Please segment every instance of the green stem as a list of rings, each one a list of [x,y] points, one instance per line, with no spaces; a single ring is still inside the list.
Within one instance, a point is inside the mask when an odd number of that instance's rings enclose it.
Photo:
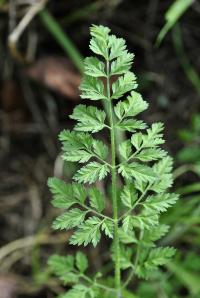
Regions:
[[[90,209],[87,205],[79,203],[79,205],[86,209],[87,210],[89,211],[87,212],[91,212],[98,216],[103,218],[114,222],[114,220],[110,217],[100,213],[91,208]]]
[[[112,198],[113,208],[114,230],[114,242],[115,274],[115,286],[118,294],[117,298],[121,298],[121,280],[120,259],[120,252],[118,224],[118,212],[117,191],[117,182],[116,161],[116,147],[114,119],[112,101],[111,103],[110,88],[110,84],[109,65],[109,61],[107,61],[107,95],[109,103],[110,113],[110,123],[111,131],[110,135],[111,139],[111,147],[112,165],[112,169],[111,173],[112,177]]]
[[[115,289],[99,283],[95,281],[94,281],[90,278],[84,274],[83,273],[78,275],[80,276],[80,277],[92,285],[94,285],[107,291],[116,292],[116,290]],[[78,274],[78,271],[74,270],[75,273]]]

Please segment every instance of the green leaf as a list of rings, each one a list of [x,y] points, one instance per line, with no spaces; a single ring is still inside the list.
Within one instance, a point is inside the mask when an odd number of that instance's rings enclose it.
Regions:
[[[146,200],[142,203],[145,209],[149,211],[150,212],[154,211],[159,212],[157,213],[168,211],[166,210],[174,204],[175,204],[178,199],[179,196],[177,194],[173,193],[162,193],[164,194],[160,194],[148,196]]]
[[[132,267],[132,264],[131,259],[133,251],[132,249],[128,247],[128,248],[124,246],[121,246],[120,264],[120,267],[124,270],[128,269],[128,268]]]
[[[93,156],[93,154],[84,150],[67,150],[69,151],[65,151],[62,155],[62,159],[66,161],[75,162],[84,163],[90,160]]]
[[[144,213],[144,212],[142,213],[131,217],[131,223],[132,227],[136,227],[141,229],[142,230],[146,229],[148,230],[152,228],[153,226],[157,226],[158,224],[158,218],[157,214],[153,213]]]
[[[102,224],[101,229],[102,227],[102,231],[104,231],[105,235],[112,239],[113,239],[114,231],[114,226],[112,221],[108,219],[105,219]]]
[[[159,247],[151,250],[147,259],[144,264],[144,266],[148,269],[153,269],[157,266],[163,265],[166,264],[175,253],[177,251],[173,248],[171,247],[167,247],[161,248],[163,247]]]
[[[87,213],[87,211],[83,211],[77,208],[74,208],[59,216],[54,220],[53,224],[53,228],[62,230],[65,229],[70,229],[80,225],[84,220]]]
[[[160,161],[154,165],[154,168],[156,172],[157,172],[159,176],[162,175],[169,173],[172,171],[173,161],[173,159],[169,156],[168,156],[164,158]]]
[[[94,187],[89,190],[90,202],[91,207],[95,209],[99,212],[101,213],[104,210],[105,206],[104,196],[102,192],[96,188]]]
[[[98,242],[99,242],[101,237],[100,230],[101,223],[102,223],[100,219],[96,217],[90,217],[85,221],[75,233],[71,236],[70,240],[70,244],[79,246],[83,244],[85,246],[87,246],[90,242],[94,245],[92,246],[96,246]]]
[[[121,142],[119,146],[119,151],[122,157],[126,160],[130,158],[132,154],[131,144],[130,140],[126,140],[126,141]]]
[[[81,163],[87,162],[93,155],[91,152],[93,139],[92,138],[88,133],[76,132],[65,130],[60,133],[59,137],[61,141],[63,146],[62,147],[63,152],[62,157],[65,160],[73,162],[77,161]]]
[[[76,255],[76,266],[79,270],[82,274],[83,273],[87,270],[88,266],[88,260],[86,256],[81,252],[79,251]]]
[[[93,290],[89,287],[82,284],[78,284],[76,285],[70,290],[65,294],[64,294],[58,297],[61,298],[78,298],[76,297],[81,298],[94,298],[93,294]]]
[[[122,130],[127,131],[133,132],[138,129],[140,129],[141,130],[146,128],[146,124],[143,121],[139,120],[131,119],[127,119],[117,124],[116,123],[116,127]]]
[[[149,254],[145,254],[147,255],[146,260],[144,258],[140,260],[135,272],[138,277],[147,279],[152,276],[153,273],[158,270],[158,266],[164,265],[169,262],[170,258],[175,254],[175,249],[170,247],[164,247],[166,248],[158,247],[160,248],[155,248],[151,249]]]
[[[172,169],[173,160],[171,157],[167,156],[158,162],[153,165],[153,171],[157,173],[159,179],[153,183],[153,184],[150,189],[158,193],[162,193],[163,192],[167,189],[172,186],[173,181],[172,172],[171,173]]]
[[[145,165],[141,165],[137,163],[133,162],[134,163],[126,164],[121,164],[118,171],[125,179],[129,179],[129,181],[132,177],[137,180],[143,182],[150,182],[150,183],[154,182],[157,178],[156,172],[151,168]]]
[[[128,207],[128,208],[132,209],[134,204],[138,198],[138,195],[135,189],[133,184],[127,184],[129,185],[125,185],[121,194],[120,197],[124,206]]]
[[[156,160],[161,159],[165,157],[166,157],[167,153],[167,152],[159,148],[147,148],[149,149],[145,149],[135,155],[134,157],[138,159],[143,162],[155,161]]]
[[[122,226],[124,231],[127,232],[131,230],[132,230],[132,216],[130,215],[128,215],[124,218]]]
[[[64,152],[71,151],[79,150],[84,149],[91,150],[93,140],[91,136],[87,133],[78,132],[66,130],[63,130],[59,135],[59,139],[62,143],[62,149]]]
[[[142,112],[148,108],[148,104],[147,102],[143,100],[141,95],[135,91],[132,91],[130,96],[127,97],[127,100],[117,102],[119,103],[114,108],[116,116],[120,119],[122,119],[126,117],[133,117],[137,115]]]
[[[144,182],[140,180],[135,180],[134,183],[135,188],[141,192],[141,193],[145,192],[146,188],[147,188],[148,182]]]
[[[113,99],[117,99],[121,97],[126,93],[136,88],[137,86],[136,79],[135,75],[131,72],[126,72],[125,74],[117,79],[117,81],[112,84],[112,94],[111,98]]]
[[[97,107],[83,105],[79,105],[75,107],[75,108],[72,115],[71,114],[70,118],[78,121],[78,124],[75,126],[75,130],[80,131],[85,131],[97,132],[101,130],[105,127],[104,121],[105,121],[106,116],[105,112],[96,108]]]
[[[92,38],[89,46],[92,51],[96,54],[103,56],[106,60],[108,57],[108,51],[107,47],[108,35],[110,31],[110,29],[106,27],[100,25],[100,26],[93,25],[91,28],[91,32]]]
[[[125,244],[129,244],[136,243],[138,242],[134,231],[126,230],[126,231],[121,228],[119,230],[119,238],[121,243]]]
[[[111,66],[110,74],[113,75],[117,75],[126,73],[131,67],[133,61],[134,55],[130,53],[129,53],[125,50],[122,55],[117,58],[116,60],[112,61]]]
[[[156,147],[164,143],[163,136],[163,132],[162,134],[163,128],[163,124],[161,123],[156,123],[152,124],[151,128],[147,129],[147,134],[143,134],[139,133],[135,134],[131,137],[131,141],[134,147],[138,150],[145,148],[149,148]]]
[[[96,154],[102,159],[105,160],[107,158],[108,154],[108,146],[101,141],[99,140],[93,140],[93,149]]]
[[[87,196],[87,191],[83,185],[76,183],[72,183],[72,187],[74,196],[77,200],[78,201],[82,203],[82,205],[85,201]]]
[[[126,44],[124,39],[122,38],[118,38],[114,35],[110,35],[109,38],[108,43],[108,47],[109,45],[110,51],[109,60],[111,60],[124,55],[124,54],[126,50]]]
[[[153,247],[156,245],[153,242],[158,240],[164,236],[169,230],[169,226],[162,224],[157,225],[159,226],[154,227],[149,230],[145,230],[143,234],[142,240],[139,242],[143,245],[141,246]]]
[[[89,76],[84,76],[84,77],[80,86],[80,90],[82,91],[81,98],[85,99],[96,100],[100,100],[107,99],[107,98],[104,94],[104,86],[103,81],[97,78]]]
[[[103,42],[108,39],[109,35],[108,34],[110,33],[110,29],[108,27],[100,25],[95,25],[93,24],[90,28],[90,32],[91,36],[96,38],[102,41]]]
[[[97,180],[101,180],[105,178],[109,172],[109,169],[107,165],[98,163],[96,162],[90,162],[90,163],[83,167],[75,174],[74,179],[80,183],[87,183],[91,184],[97,181]]]
[[[69,255],[69,256],[52,255],[48,260],[48,264],[51,270],[59,277],[64,275],[74,269],[74,257]]]
[[[163,137],[163,133],[162,132],[164,128],[163,123],[157,122],[159,123],[153,123],[151,127],[147,131],[147,135],[143,135],[143,147],[145,148],[156,147],[164,143]]]
[[[76,284],[77,284],[79,280],[79,277],[76,273],[70,272],[66,274],[65,274],[61,276],[60,275],[60,280],[62,281],[64,285],[71,284],[69,285]]]
[[[48,181],[48,185],[52,194],[53,194],[53,198],[52,203],[54,207],[61,208],[68,208],[72,206],[72,205],[76,203],[76,200],[73,200],[73,193],[71,185],[67,184],[63,181],[55,177],[53,178],[49,178]]]
[[[106,77],[105,68],[105,64],[99,60],[95,57],[87,57],[84,62],[85,69],[84,70],[85,74],[86,74],[93,77]]]
[[[140,150],[142,147],[143,140],[143,136],[141,132],[137,133],[136,132],[133,136],[132,134],[131,141],[132,145],[138,150]]]

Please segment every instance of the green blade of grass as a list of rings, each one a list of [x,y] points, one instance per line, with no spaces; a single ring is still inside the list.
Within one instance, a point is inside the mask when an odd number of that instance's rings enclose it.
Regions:
[[[192,193],[199,192],[200,190],[200,183],[196,182],[197,183],[190,184],[186,186],[184,186],[178,189],[177,192],[183,195],[189,194]]]
[[[192,84],[196,90],[199,96],[200,94],[200,77],[196,71],[191,64],[184,50],[184,46],[183,45],[181,31],[180,26],[176,25],[172,32],[173,33],[172,36],[175,50],[179,59],[181,65],[188,79]]]
[[[175,0],[171,5],[165,14],[165,18],[166,22],[162,29],[160,31],[157,37],[156,42],[156,46],[158,47],[161,43],[167,33],[170,31],[180,18],[194,2],[194,0]]]
[[[193,295],[200,294],[200,287],[199,276],[196,275],[192,272],[185,269],[181,264],[174,261],[173,262],[169,262],[166,266],[170,272],[171,271],[173,274],[177,275],[176,276],[180,281]]]
[[[71,40],[63,30],[56,20],[54,18],[48,11],[47,9],[43,9],[39,14],[41,20],[44,25],[47,29],[53,36],[57,42],[61,45],[63,49],[73,62],[77,68],[82,74],[83,70],[83,58],[82,56]]]

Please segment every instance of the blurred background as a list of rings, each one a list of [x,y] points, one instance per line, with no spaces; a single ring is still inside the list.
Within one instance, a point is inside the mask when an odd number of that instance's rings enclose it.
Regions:
[[[60,157],[60,145],[57,140],[58,133],[64,128],[71,129],[73,124],[68,117],[76,104],[80,102],[78,87],[81,79],[83,68],[83,57],[91,54],[88,47],[89,39],[89,28],[91,24],[102,24],[110,27],[113,33],[126,39],[130,51],[135,53],[134,71],[138,78],[139,90],[151,106],[144,115],[145,122],[163,121],[165,125],[165,147],[174,158],[174,175],[175,181],[173,190],[181,194],[181,200],[161,220],[171,225],[170,233],[161,241],[165,245],[174,245],[178,250],[176,257],[161,273],[149,282],[141,282],[135,281],[133,287],[136,298],[177,298],[181,297],[200,298],[200,74],[200,2],[192,0],[100,0],[96,1],[82,0],[67,1],[63,0],[0,0],[0,232],[0,298],[29,297],[52,298],[63,291],[59,281],[53,277],[47,265],[47,258],[54,252],[65,253],[72,252],[72,248],[67,244],[68,234],[51,231],[51,223],[56,213],[50,202],[50,195],[46,183],[48,176],[64,177],[70,181],[76,165],[63,162]],[[100,251],[91,248],[87,250],[90,259],[97,268],[101,264],[102,246]]]

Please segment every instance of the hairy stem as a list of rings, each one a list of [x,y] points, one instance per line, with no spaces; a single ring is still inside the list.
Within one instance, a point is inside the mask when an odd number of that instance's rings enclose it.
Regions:
[[[111,171],[112,179],[112,198],[113,208],[114,230],[114,247],[115,269],[115,286],[118,294],[117,298],[122,298],[121,293],[121,282],[120,261],[120,249],[119,242],[118,221],[118,212],[117,191],[117,183],[116,162],[116,149],[115,130],[114,121],[113,108],[111,100],[110,91],[110,86],[109,65],[109,61],[107,61],[107,95],[109,103],[110,113],[110,124],[111,130],[110,134],[111,140],[111,145],[112,167],[112,173]]]

